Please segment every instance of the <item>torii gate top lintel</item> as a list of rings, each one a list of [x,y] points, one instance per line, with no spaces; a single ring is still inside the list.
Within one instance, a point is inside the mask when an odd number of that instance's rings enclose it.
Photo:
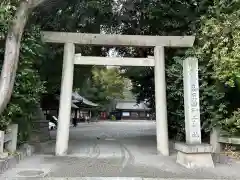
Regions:
[[[42,31],[41,33],[43,42],[54,43],[71,43],[78,44],[93,45],[100,46],[98,45],[119,46],[125,46],[148,47],[163,46],[166,47],[192,47],[195,40],[195,36],[158,36],[136,35],[128,35],[106,34],[96,34],[82,33],[62,32]]]

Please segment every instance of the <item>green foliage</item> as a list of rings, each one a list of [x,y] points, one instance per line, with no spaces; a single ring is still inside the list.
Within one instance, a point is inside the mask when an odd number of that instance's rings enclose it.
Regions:
[[[210,8],[208,14],[202,17],[199,38],[199,42],[202,46],[199,53],[205,54],[205,56],[208,56],[209,63],[214,69],[213,74],[214,78],[219,80],[224,83],[232,87],[236,85],[234,84],[239,81],[240,73],[240,24],[239,20],[240,14],[240,10],[236,7],[240,7],[240,1],[230,1],[222,0],[220,1],[214,1],[214,6]]]
[[[225,122],[235,118],[235,114],[233,112],[233,117],[229,117],[235,109],[239,107],[239,103],[232,104],[231,99],[233,88],[239,84],[240,60],[239,50],[240,38],[239,30],[240,26],[238,19],[240,13],[239,9],[240,5],[240,1],[230,1],[222,0],[220,1],[214,1],[214,4],[209,9],[208,13],[201,18],[201,25],[198,34],[198,41],[195,53],[204,65],[200,71],[205,73],[207,77],[202,85],[204,89],[202,96],[207,100],[203,106],[207,111],[206,121],[213,126],[219,125],[225,131],[227,127],[230,134],[236,134],[238,130],[234,126],[230,126]],[[239,88],[237,93],[234,95],[239,94]]]
[[[124,6],[123,11],[125,11],[125,17],[127,16],[132,17],[124,20],[124,24],[122,32],[128,34],[159,35],[183,35],[192,34],[198,27],[198,23],[200,16],[206,12],[207,6],[209,6],[209,2],[203,1],[165,1],[167,2],[154,1],[148,0],[150,1],[126,1],[127,5]],[[180,140],[184,138],[185,131],[184,128],[183,91],[182,66],[181,64],[183,55],[185,54],[183,50],[169,49],[165,48],[167,90],[168,114],[170,135],[171,139],[176,137]],[[147,100],[154,112],[155,110],[155,101],[154,78],[154,68],[145,67],[143,68],[126,68],[126,72],[125,75],[131,79],[133,84],[133,92],[136,94],[139,101],[143,100]],[[149,55],[153,55],[153,49],[142,49],[120,49],[119,52],[125,56],[145,57]]]
[[[9,23],[13,16],[12,13],[15,11],[16,7],[11,4],[10,1],[8,1],[4,0],[0,2],[0,40],[4,39],[5,35],[6,34],[8,29]]]
[[[100,33],[101,29],[105,26],[109,26],[113,18],[112,11],[111,1],[106,0],[96,1],[98,0],[84,1],[73,0],[67,1],[63,1],[61,0],[56,3],[49,3],[46,7],[42,8],[38,8],[30,18],[29,23],[39,24],[41,30],[52,31],[62,31],[77,32]],[[46,86],[48,94],[59,93],[60,89],[61,79],[62,66],[63,52],[63,45],[59,44],[51,45],[47,44],[44,46],[48,49],[42,63],[40,70],[41,79],[46,82]],[[83,84],[88,77],[91,76],[91,72],[92,66],[76,66],[74,73],[74,81],[73,88],[80,88],[85,85]],[[101,56],[106,54],[101,47],[84,46],[80,46],[76,45],[76,53],[80,53],[85,56]],[[54,68],[51,67],[54,63]]]
[[[133,1],[132,4],[140,9],[135,8],[136,11],[145,12],[146,6],[152,6],[147,12],[151,12],[151,16],[145,14],[137,18],[131,18],[138,24],[138,28],[126,26],[123,32],[132,31],[140,33],[165,35],[190,33],[197,32],[195,48],[185,53],[179,50],[172,50],[166,49],[166,69],[168,113],[169,125],[170,131],[169,135],[183,139],[185,134],[184,129],[183,89],[182,62],[186,57],[195,56],[199,59],[200,97],[202,128],[204,132],[209,132],[213,126],[220,125],[223,129],[226,124],[223,123],[231,114],[235,107],[239,107],[239,103],[232,107],[229,97],[232,92],[231,88],[237,84],[239,80],[239,38],[239,23],[238,19],[239,15],[239,1],[228,1],[223,0],[219,1],[186,2],[182,1],[177,6],[173,5],[169,8],[170,0],[166,3],[158,4],[157,2],[153,3],[145,4],[145,8],[141,9],[142,7]],[[133,81],[133,92],[135,92],[139,100],[148,100],[152,108],[155,109],[154,82],[153,69],[149,68],[127,68],[126,75]],[[134,56],[143,56],[152,55],[152,50],[132,50],[130,54]],[[161,19],[153,26],[149,24],[157,19]],[[122,50],[124,55],[128,53],[128,50]],[[163,11],[164,7],[167,7],[171,10]],[[237,128],[233,128],[230,132],[235,131]],[[182,8],[187,11],[178,11]],[[154,9],[159,6],[158,10]],[[179,18],[179,21],[174,21]],[[239,94],[239,91],[235,95]],[[153,13],[155,11],[158,13]]]
[[[20,140],[24,141],[28,136],[30,132],[31,128],[31,123],[34,109],[36,104],[40,101],[40,97],[43,92],[45,92],[44,83],[40,79],[39,73],[37,69],[37,65],[41,59],[41,56],[43,52],[43,48],[40,42],[39,29],[33,26],[29,31],[25,33],[22,43],[21,49],[19,66],[16,77],[16,81],[14,85],[14,89],[10,104],[9,103],[8,107],[1,116],[1,129],[5,129],[9,123],[19,123]]]
[[[81,94],[94,102],[106,107],[111,101],[111,100],[121,98],[123,97],[124,83],[124,79],[119,72],[119,70],[115,68],[108,68],[110,69],[98,67],[94,67],[92,71],[92,77],[89,79],[87,81],[80,91]]]
[[[221,122],[222,131],[222,135],[233,136],[240,136],[240,109],[239,109],[235,111],[234,111],[231,117],[226,119],[225,120]]]
[[[106,97],[106,99],[121,98],[122,96],[123,89],[124,85],[124,80],[122,76],[120,74],[118,69],[116,68],[108,68],[110,69],[104,68],[105,69],[99,68],[94,68],[92,72],[93,74],[93,81],[96,86],[102,86],[105,91],[109,93]]]
[[[116,121],[116,117],[113,115],[111,115],[111,119],[112,121]]]
[[[40,39],[40,31],[38,27],[33,25],[28,27],[28,28],[24,34],[23,39],[21,45],[20,58],[18,70],[16,76],[16,81],[14,85],[14,89],[12,97],[10,102],[6,110],[1,114],[0,123],[0,129],[5,130],[7,126],[11,123],[15,123],[19,124],[19,141],[24,141],[28,138],[31,129],[32,123],[31,123],[34,112],[35,104],[39,103],[41,94],[45,92],[44,83],[41,81],[40,76],[38,71],[38,67],[44,52],[44,49]],[[1,13],[0,18],[1,18],[0,29],[1,40],[5,43],[6,34],[16,8],[12,0],[11,3],[4,0],[1,4],[0,9]],[[4,43],[1,43],[0,50],[0,68],[3,62],[4,56]]]
[[[213,126],[220,125],[222,119],[224,119],[228,114],[227,108],[228,102],[225,96],[226,96],[224,90],[223,85],[216,80],[212,77],[213,71],[212,67],[208,67],[208,62],[200,56],[198,57],[199,63],[199,74],[200,96],[200,101],[201,123],[203,132],[203,136],[210,131]],[[184,124],[185,126],[184,117],[184,101],[183,96],[184,98],[183,90],[182,63],[184,59],[190,56],[196,55],[195,51],[187,52],[185,57],[175,57],[175,63],[168,67],[167,72],[167,91],[168,109],[170,114],[169,117],[171,128],[175,132],[179,134],[178,138],[179,137],[184,137]]]
[[[14,90],[11,101],[7,108],[1,116],[0,128],[5,129],[7,125],[14,122],[19,124],[20,128],[20,141],[27,139],[32,128],[32,121],[34,121],[37,104],[40,101],[41,95],[45,90],[45,86],[48,94],[59,92],[60,87],[63,51],[63,46],[51,45],[46,46],[41,43],[39,31],[43,29],[46,30],[67,31],[83,31],[100,32],[100,21],[111,19],[111,1],[101,1],[101,4],[97,1],[73,1],[75,0],[67,2],[59,1],[57,9],[53,2],[53,5],[51,4],[47,7],[38,8],[29,18],[29,22],[25,31],[23,39],[21,43],[21,51],[18,71],[16,77],[16,81],[14,86]],[[4,58],[4,44],[8,28],[9,27],[17,6],[18,1],[3,0],[0,4],[0,53],[1,65]],[[80,68],[76,68],[75,71],[74,88],[80,87],[84,81],[90,74],[91,67],[84,67]],[[101,48],[83,47],[77,47],[76,51],[79,52],[79,51],[85,55],[101,55]]]
[[[175,138],[178,140],[182,140],[185,136],[185,128],[184,113],[184,109],[183,104],[184,106],[184,101],[183,96],[184,98],[183,91],[183,80],[182,61],[183,59],[179,57],[175,57],[171,63],[172,64],[168,64],[168,66],[166,69],[166,77],[167,83],[166,81],[167,87],[167,99],[168,107],[167,105],[169,124],[169,131],[171,132],[170,137],[171,138]]]

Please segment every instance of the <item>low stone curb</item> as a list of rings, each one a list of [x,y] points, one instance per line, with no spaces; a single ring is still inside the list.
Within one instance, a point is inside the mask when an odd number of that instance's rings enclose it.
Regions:
[[[26,144],[22,146],[15,154],[3,159],[0,159],[0,174],[4,173],[6,171],[11,168],[14,168],[19,162],[21,160],[26,157],[31,156],[32,156],[32,155],[34,151],[34,150],[33,146],[31,146]]]
[[[216,153],[212,153],[213,162],[215,163],[224,164],[230,164],[234,162],[234,160],[230,157],[223,154]]]

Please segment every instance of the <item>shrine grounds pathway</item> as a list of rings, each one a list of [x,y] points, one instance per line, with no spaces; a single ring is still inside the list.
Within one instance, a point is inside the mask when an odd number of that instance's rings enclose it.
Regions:
[[[184,168],[175,162],[176,158],[176,153],[172,149],[170,157],[164,157],[158,154],[156,150],[156,130],[154,121],[120,121],[114,122],[107,121],[103,122],[81,123],[75,128],[70,126],[69,156],[59,157],[54,156],[56,131],[51,131],[51,135],[53,140],[43,145],[42,148],[37,148],[38,152],[31,157],[29,157],[22,161],[14,168],[1,175],[0,179],[39,179],[39,177],[45,177],[44,179],[60,179],[64,180],[69,178],[76,179],[117,179],[121,180],[126,179],[138,180],[147,178],[172,179],[240,179],[240,163],[237,161],[229,161],[223,164],[216,164],[215,169],[197,169],[193,170]]]

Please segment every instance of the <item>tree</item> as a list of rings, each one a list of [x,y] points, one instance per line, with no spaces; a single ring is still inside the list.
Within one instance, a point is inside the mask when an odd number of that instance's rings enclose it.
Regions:
[[[214,72],[214,77],[229,86],[233,87],[239,81],[240,73],[239,69],[240,67],[240,56],[239,52],[240,48],[239,44],[240,42],[240,33],[239,35],[240,28],[238,18],[240,14],[239,10],[240,2],[236,1],[230,1],[223,0],[219,1],[214,1],[214,5],[210,8],[208,14],[202,17],[201,24],[200,32],[198,40],[201,47],[199,50],[201,54],[205,53],[209,58],[209,64],[213,66]]]
[[[77,32],[98,33],[102,30],[102,26],[107,26],[112,20],[112,8],[111,1],[105,0],[101,0],[101,4],[100,2],[95,0],[87,1],[82,1],[73,0],[69,1],[62,1],[49,7],[44,8],[40,8],[36,10],[29,20],[30,23],[34,23],[40,26],[42,30],[50,31]],[[45,45],[48,50],[43,60],[43,63],[41,67],[41,76],[42,80],[46,81],[47,93],[59,93],[61,81],[62,60],[63,56],[63,45],[50,45]],[[73,88],[80,88],[85,84],[83,84],[88,77],[91,76],[91,72],[92,66],[75,66],[74,77],[74,81]],[[80,53],[85,56],[106,56],[107,48],[87,46],[80,46],[76,45],[76,53]],[[52,64],[56,65],[54,69],[52,68]]]
[[[29,16],[34,8],[35,8],[44,2],[46,0],[15,0],[17,1],[4,0],[1,4],[1,10],[5,13],[9,13],[10,9],[15,11],[15,15],[13,18],[11,14],[8,16],[1,16],[1,18],[5,17],[12,23],[8,23],[8,33],[6,38],[6,42],[4,60],[2,69],[1,73],[0,86],[0,96],[2,97],[0,100],[0,113],[2,113],[5,108],[11,97],[12,92],[14,84],[17,68],[18,67],[19,53],[22,35]],[[93,5],[91,6],[94,7],[94,0],[88,3]],[[48,0],[49,4],[55,0]],[[99,4],[97,1],[95,3]]]
[[[216,96],[216,94],[222,94],[221,102],[215,104],[214,109],[218,110],[216,114],[212,114],[211,119],[212,125],[218,125],[229,134],[234,135],[239,134],[240,130],[239,126],[240,124],[237,118],[239,115],[239,111],[238,109],[240,105],[238,96],[239,92],[239,87],[240,57],[239,53],[240,35],[239,33],[240,29],[238,19],[240,12],[239,13],[240,1],[231,1],[221,0],[219,1],[213,1],[213,5],[209,9],[207,14],[202,17],[198,37],[198,43],[196,49],[196,54],[204,61],[208,70],[206,71],[211,72],[211,82],[215,81],[215,88],[217,91],[211,96]],[[211,91],[205,92],[209,94]],[[211,70],[208,68],[211,67]]]
[[[44,1],[45,0],[19,1],[17,0],[13,2],[12,1],[4,0],[1,4],[1,10],[2,10],[4,14],[3,13],[1,17],[3,21],[4,16],[6,19],[11,21],[11,23],[6,23],[9,24],[8,33],[6,37],[6,42],[4,60],[1,73],[0,84],[0,97],[1,95],[0,104],[0,114],[1,114],[9,101],[10,100],[14,84],[17,69],[18,65],[20,45],[21,40],[25,25],[27,21],[29,15],[32,9],[33,9]],[[16,10],[16,12],[14,17],[12,17],[10,13],[9,15],[8,13],[12,10]],[[16,8],[17,6],[19,4],[19,8]],[[7,13],[9,16],[5,16]],[[8,18],[10,17],[11,19]]]
[[[118,68],[109,68],[111,69],[100,67],[94,67],[92,71],[92,77],[87,80],[86,86],[83,86],[80,92],[82,95],[96,103],[100,104],[101,105],[106,108],[112,100],[121,98],[123,97],[124,85],[124,79],[121,75]]]
[[[0,55],[2,60],[5,49],[5,61],[1,61],[1,78],[1,88],[6,90],[0,92],[1,96],[0,112],[1,114],[1,107],[3,110],[11,96],[12,90],[13,83],[16,78],[15,86],[10,103],[5,111],[3,111],[1,118],[1,126],[0,128],[4,130],[8,124],[14,122],[20,124],[20,141],[25,140],[29,137],[31,129],[37,127],[33,127],[33,122],[35,118],[44,118],[39,107],[39,103],[42,93],[46,92],[44,85],[47,87],[47,92],[50,93],[54,92],[60,87],[61,71],[60,67],[54,78],[50,78],[52,81],[45,82],[51,75],[52,69],[47,69],[52,63],[50,60],[57,62],[62,58],[62,48],[56,48],[56,51],[52,51],[46,46],[41,43],[40,34],[40,29],[44,22],[41,23],[37,20],[34,24],[32,21],[39,12],[44,13],[40,10],[46,8],[43,6],[32,13],[32,11],[41,1],[15,1],[17,2],[9,1],[3,1],[1,4],[1,27],[3,27],[0,31],[1,39],[7,43],[6,47],[1,46],[0,51]],[[76,68],[77,80],[75,85],[79,87],[79,77],[82,77],[83,69],[87,68],[81,68],[81,73]],[[84,47],[79,50],[85,49],[85,54],[90,53],[94,50],[99,52],[99,48],[88,48]],[[69,19],[64,19],[63,15],[60,20],[56,19],[55,24],[65,22],[61,25],[64,26]],[[16,73],[18,62],[18,54],[21,55],[18,70]],[[20,41],[23,34],[23,40],[20,47]],[[30,15],[30,20],[28,24],[26,22]],[[65,10],[62,5],[61,7],[66,13],[67,6]],[[26,23],[25,34],[23,31]],[[61,68],[61,62],[57,63]],[[19,46],[21,50],[19,54]],[[71,11],[72,15],[75,12]],[[34,117],[41,115],[41,117]],[[16,12],[15,16],[12,15]],[[89,70],[85,70],[86,73]],[[60,2],[64,4],[63,1]],[[37,114],[36,112],[41,112]],[[71,30],[75,31],[76,29]]]
[[[125,1],[118,18],[123,22],[118,31],[124,34],[157,35],[191,35],[195,33],[199,25],[198,21],[199,21],[201,14],[205,13],[210,3],[209,1],[168,1],[164,2],[152,1],[134,1]],[[173,49],[165,48],[166,69],[167,83],[168,115],[170,132],[169,134],[182,139],[184,138],[183,90],[182,86],[181,63],[181,57],[186,55],[185,54],[186,49],[179,49],[177,48]],[[153,68],[145,67],[143,68],[125,68],[125,75],[131,79],[133,83],[133,92],[137,95],[138,101],[147,100],[154,112],[155,108],[154,72]],[[149,55],[153,55],[153,49],[145,48],[119,48],[119,52],[122,56],[145,57]],[[177,58],[173,58],[176,56],[180,56]]]
[[[40,78],[38,70],[38,63],[40,63],[44,50],[40,40],[40,32],[38,28],[34,25],[28,28],[28,32],[24,34],[20,54],[20,61],[17,73],[16,74],[16,80],[14,84],[15,86],[11,100],[7,107],[3,112],[0,117],[0,129],[3,130],[11,123],[19,123],[19,134],[20,132],[19,140],[24,141],[29,137],[32,126],[32,117],[34,113],[36,107],[40,99],[41,93],[45,92],[44,83]],[[0,29],[1,39],[4,43],[4,41],[7,37],[6,35],[8,30],[7,26],[11,21],[11,17],[9,20],[8,18],[14,11],[14,6],[11,6],[11,4],[5,4],[1,3],[1,8],[5,10],[2,17],[1,26],[2,28]],[[0,59],[4,58],[4,46],[2,43],[0,46]],[[2,70],[3,61],[1,59],[0,66]]]
[[[176,26],[177,23],[167,24],[168,20],[162,19],[165,24],[160,24],[157,34],[170,34],[174,28],[170,26],[175,26],[176,31],[197,33],[196,39],[195,48],[188,52],[170,50],[166,49],[166,63],[168,112],[168,117],[170,126],[171,134],[179,133],[183,139],[184,135],[183,87],[182,78],[182,61],[189,56],[196,56],[199,60],[201,118],[202,120],[202,128],[205,132],[209,132],[213,126],[220,125],[222,128],[227,127],[231,127],[234,129],[226,128],[230,132],[238,132],[237,127],[239,123],[236,119],[231,117],[232,127],[225,123],[225,119],[232,115],[233,110],[240,106],[236,100],[232,103],[239,91],[238,87],[239,67],[239,24],[237,21],[239,14],[239,2],[237,1],[202,1],[203,3],[197,2],[197,7],[193,4],[189,6],[183,2],[182,3],[186,8],[191,7],[192,15],[195,19],[189,18],[189,13],[185,17],[180,13],[178,18],[184,18],[183,25],[180,23]],[[128,69],[125,74],[132,79],[134,86],[134,92],[137,93],[139,100],[148,99],[151,103],[151,105],[154,109],[154,91],[153,70],[149,68],[140,68],[137,70]],[[166,10],[165,13],[155,14],[154,20],[160,17],[162,18],[161,14],[166,14],[175,20]],[[139,27],[144,26],[139,19],[135,19]],[[142,55],[138,51],[134,51],[135,56]],[[126,30],[130,29],[134,31],[133,27],[126,27]],[[234,117],[238,116],[239,112],[234,112]],[[149,55],[153,51],[145,50]],[[191,25],[186,28],[186,22]]]

